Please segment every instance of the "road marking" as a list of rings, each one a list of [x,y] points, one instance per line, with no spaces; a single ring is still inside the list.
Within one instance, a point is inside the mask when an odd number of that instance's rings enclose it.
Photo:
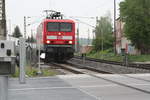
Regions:
[[[116,86],[118,85],[102,85],[104,86],[98,85],[100,86],[80,86],[72,87],[74,86],[70,87],[49,87],[35,88],[28,88],[14,89],[8,89],[11,91],[20,91],[33,90],[43,90],[56,89],[69,89],[82,88],[86,88],[99,87],[105,87]]]
[[[69,87],[49,87],[35,88],[28,88],[14,89],[8,89],[11,91],[21,91],[34,90],[43,90],[56,89],[69,89],[82,88],[92,88],[105,87],[110,87],[119,86],[116,84],[111,84],[107,85],[101,85],[87,86],[77,86],[73,87],[75,86]],[[131,85],[136,86],[150,86],[150,84],[128,84],[126,85],[130,85],[133,86]]]
[[[8,89],[11,91],[22,91],[35,90],[44,90],[57,89],[74,89],[74,87],[43,87],[41,88],[27,88],[15,89]]]
[[[97,100],[103,100],[101,98],[94,95],[90,93],[85,90],[84,90],[80,87],[75,87],[78,89],[82,92],[96,99]]]

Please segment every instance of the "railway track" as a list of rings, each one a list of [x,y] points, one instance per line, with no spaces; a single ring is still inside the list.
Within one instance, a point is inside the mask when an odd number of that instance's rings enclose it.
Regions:
[[[89,66],[81,65],[68,62],[64,64],[58,63],[52,63],[46,64],[47,68],[49,66],[53,66],[53,69],[58,69],[62,72],[64,72],[64,74],[85,74],[95,77],[103,79],[107,81],[109,81],[113,83],[118,83],[116,84],[122,85],[126,87],[132,88],[137,90],[144,91],[127,85],[125,84],[116,82],[112,80],[108,80],[103,78],[104,77],[96,76],[99,74],[116,74],[116,73],[105,72],[98,69],[93,68],[89,68]],[[150,83],[150,80],[145,79],[137,77],[134,77],[127,74],[117,74],[118,75],[122,77],[125,77],[141,81],[144,81]],[[147,92],[146,90],[146,93],[150,93],[149,91]]]
[[[87,73],[100,74],[100,73],[103,74],[110,74],[110,73],[98,70],[86,67],[82,68],[81,68],[78,66],[74,64],[68,63],[64,64],[52,63],[51,62],[52,65],[58,68],[60,68],[71,72],[75,74],[85,74],[85,71]]]
[[[53,70],[59,73],[58,74],[58,75],[62,75],[75,74],[80,74],[80,73],[74,70],[72,70],[68,68],[62,66],[61,64],[52,62],[50,63],[41,63],[40,69],[44,69]]]
[[[75,60],[73,62],[77,61],[78,62],[85,64],[88,63],[86,64],[92,65],[88,62],[94,63],[92,64],[96,63],[94,64],[99,63],[106,65],[106,67],[111,66],[117,65],[116,66],[116,68],[122,67],[124,70],[127,69],[129,70],[129,71],[130,74],[130,69],[131,69],[131,73],[137,73],[135,72],[140,73],[150,73],[150,64],[143,64],[133,63],[129,63],[126,65],[125,66],[123,62],[110,61],[104,60],[99,59],[89,58],[88,57],[84,58],[84,61],[83,58],[80,56],[76,56],[72,59]],[[115,73],[116,74],[117,73],[115,72],[112,71],[111,73]],[[122,74],[122,73],[118,73],[117,74]],[[127,73],[123,73],[124,74],[127,74],[128,72]],[[133,70],[135,71],[132,71]]]
[[[85,60],[87,60],[91,61],[104,63],[116,65],[126,66],[130,67],[135,68],[139,68],[143,69],[150,70],[150,64],[134,63],[130,63],[130,62],[126,65],[122,62],[112,61],[105,60],[92,58],[86,57],[85,56]],[[73,58],[82,59],[82,57],[80,56],[76,56]]]
[[[85,72],[95,74],[111,74],[111,73],[104,71],[93,68],[91,68],[87,66],[81,64],[79,65],[69,62],[66,62],[62,64],[63,63],[57,63],[53,62],[49,63],[43,63],[45,62],[41,63],[41,69],[45,69],[43,68],[48,69],[52,69],[60,72],[60,75],[73,74],[84,74]]]
[[[83,68],[82,69],[80,65],[80,67],[77,65],[69,63],[64,64],[52,63],[52,65],[55,65],[57,67],[61,67],[63,69],[68,70],[76,74],[84,74],[94,77],[98,79],[100,79],[113,83],[118,85],[121,86],[131,89],[138,91],[143,93],[150,94],[150,91],[142,89],[142,88],[135,86],[134,86],[130,84],[123,83],[116,80],[105,78],[100,76],[102,75],[99,74],[104,74],[104,73],[106,74],[107,72],[100,71],[94,70],[87,68],[86,67],[86,66]],[[141,81],[144,81],[150,83],[150,80],[143,79],[138,77],[137,79],[137,77],[133,77],[129,75],[123,74],[117,74],[123,78],[127,78],[125,77]]]
[[[56,66],[54,68],[64,73],[65,74],[84,74],[80,71],[84,71],[83,72],[88,70],[89,73],[91,70],[91,74],[93,72],[107,74],[123,74],[140,73],[150,73],[150,68],[149,64],[145,64],[147,65],[144,67],[133,67],[136,66],[140,66],[140,64],[132,64],[135,66],[131,67],[133,66],[123,66],[121,62],[116,62],[103,60],[90,58],[85,58],[85,60],[81,59],[83,58],[79,56],[74,56],[76,57],[71,60],[67,62],[65,63],[67,64],[63,64],[51,63],[52,66]],[[143,63],[142,65],[144,66]]]

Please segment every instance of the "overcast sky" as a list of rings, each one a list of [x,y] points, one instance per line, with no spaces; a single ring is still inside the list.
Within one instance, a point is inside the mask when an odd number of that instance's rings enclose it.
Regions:
[[[33,17],[26,22],[31,23],[36,23],[26,29],[29,35],[31,32],[31,30],[32,28],[34,32],[36,30],[37,26],[40,22],[42,19],[43,14],[44,16],[43,10],[50,9],[51,9],[63,12],[64,15],[67,16],[76,16],[91,17],[102,16],[106,15],[109,10],[111,12],[111,16],[113,19],[113,1],[115,0],[6,0],[7,19],[8,32],[10,33],[10,31],[13,32],[15,26],[18,25],[19,25],[20,28],[22,33],[23,33],[23,17],[25,16],[29,16]],[[87,37],[87,30],[89,29],[91,34],[92,29],[91,27],[80,23],[80,37]],[[95,19],[77,18],[84,22],[87,22],[88,24],[95,25]],[[116,0],[118,5],[121,0]],[[92,34],[89,35],[92,37]],[[116,11],[119,12],[118,10]],[[118,7],[116,8],[118,9]],[[11,25],[11,29],[10,27]]]

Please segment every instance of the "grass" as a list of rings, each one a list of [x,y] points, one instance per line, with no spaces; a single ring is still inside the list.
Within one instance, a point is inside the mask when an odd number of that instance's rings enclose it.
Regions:
[[[29,77],[35,77],[42,76],[40,77],[53,76],[58,75],[58,72],[57,72],[53,70],[47,69],[43,69],[41,70],[42,74],[40,75],[38,75],[38,69],[36,68],[31,67],[27,67],[26,70],[26,75]],[[15,74],[12,75],[12,77],[19,77],[19,69],[20,68],[16,67],[16,71]]]
[[[115,54],[110,52],[109,50],[106,50],[104,51],[92,52],[86,55],[89,57],[100,59],[108,60],[113,61],[122,61],[123,57],[119,55],[115,55]]]
[[[12,75],[12,77],[18,77],[19,75],[19,71],[18,67],[16,67],[16,70],[15,74]]]
[[[129,60],[132,62],[150,62],[150,55],[129,55]]]
[[[115,54],[110,51],[112,50],[104,50],[106,51],[101,52],[103,51],[94,52],[94,51],[86,55],[89,57],[100,59],[108,60],[113,61],[123,61],[123,58],[125,58],[121,55],[115,55]],[[128,60],[131,62],[150,62],[150,55],[128,55]]]
[[[43,76],[54,76],[59,74],[57,72],[52,70],[44,69],[43,71],[42,69]]]

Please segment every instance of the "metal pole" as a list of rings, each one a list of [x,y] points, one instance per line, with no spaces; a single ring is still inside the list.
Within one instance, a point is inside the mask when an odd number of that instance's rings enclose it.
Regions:
[[[80,48],[79,45],[79,22],[78,22],[77,35],[77,52],[79,53],[80,50],[78,49]]]
[[[0,0],[1,4],[0,7],[1,5],[1,9],[0,9],[2,13],[0,13],[1,16],[0,21],[0,40],[6,40],[7,33],[6,32],[6,22],[5,7],[5,0]],[[0,76],[0,100],[7,100],[8,98],[8,76]]]
[[[114,34],[115,38],[114,49],[115,55],[117,52],[117,48],[116,47],[117,41],[116,28],[116,0],[114,0]]]
[[[8,100],[8,76],[0,76],[0,100]]]
[[[39,75],[42,74],[41,69],[40,62],[41,64],[40,57],[40,40],[38,40],[39,44],[38,42],[38,73]]]
[[[9,18],[9,34],[8,32],[9,36],[8,34],[9,40],[11,40],[11,36],[10,38],[11,32],[11,20]]]
[[[19,78],[20,84],[25,84],[26,83],[25,74],[26,58],[26,53],[25,40],[24,38],[20,38],[19,42],[20,40],[20,51],[19,49],[20,55],[20,74]]]
[[[90,30],[88,28],[88,45],[90,45]]]
[[[103,59],[103,50],[104,52],[103,47],[104,49],[103,45],[104,47],[103,42],[103,37],[104,39],[103,34],[103,30],[101,28],[101,47],[102,55],[101,59]]]

